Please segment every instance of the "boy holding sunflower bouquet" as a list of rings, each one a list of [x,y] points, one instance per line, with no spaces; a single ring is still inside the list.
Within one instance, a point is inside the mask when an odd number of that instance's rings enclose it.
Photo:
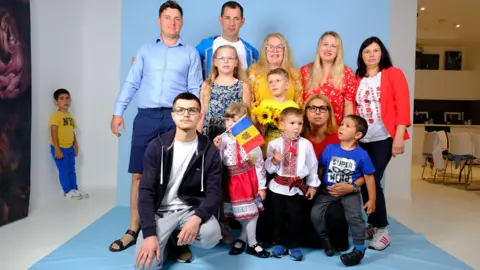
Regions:
[[[288,100],[286,96],[289,85],[289,74],[284,68],[277,68],[272,70],[268,73],[267,78],[269,89],[272,94],[272,99],[262,100],[260,104],[252,109],[253,116],[256,120],[256,125],[264,138],[265,142],[262,148],[264,158],[266,158],[266,152],[268,144],[271,141],[282,136],[282,132],[280,130],[280,115],[283,109],[290,107],[299,108],[298,104],[291,100]]]

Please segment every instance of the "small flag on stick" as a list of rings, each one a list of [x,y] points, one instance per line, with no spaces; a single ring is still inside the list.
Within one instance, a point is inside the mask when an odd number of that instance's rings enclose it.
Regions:
[[[244,148],[247,153],[254,149],[256,147],[264,144],[264,139],[260,133],[249,119],[245,115],[235,123],[231,128],[231,132],[238,142],[240,146]]]

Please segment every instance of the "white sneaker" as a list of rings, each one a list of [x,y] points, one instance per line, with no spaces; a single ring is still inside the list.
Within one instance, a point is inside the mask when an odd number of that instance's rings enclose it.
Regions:
[[[368,225],[368,226],[365,230],[365,240],[371,240],[375,234],[377,230],[377,228],[372,226],[373,225]]]
[[[64,194],[65,197],[69,199],[76,200],[82,199],[82,196],[78,194],[77,194],[75,190],[70,190],[69,192]]]
[[[89,194],[81,191],[79,190],[74,190],[75,193],[79,196],[83,198],[89,198]]]
[[[391,243],[390,241],[387,227],[382,227],[384,228],[377,228],[375,233],[370,243],[369,248],[374,249],[379,251],[383,250]]]

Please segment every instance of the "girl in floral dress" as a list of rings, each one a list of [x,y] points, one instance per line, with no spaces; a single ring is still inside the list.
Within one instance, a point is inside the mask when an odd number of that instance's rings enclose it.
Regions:
[[[241,235],[234,243],[229,253],[231,255],[239,255],[246,249],[246,253],[257,257],[264,258],[270,257],[270,253],[262,248],[258,243],[256,239],[256,230],[259,211],[263,211],[263,206],[259,199],[264,200],[266,196],[266,175],[261,148],[257,147],[247,153],[228,130],[213,140],[220,152],[223,163],[228,170],[228,181],[227,183],[232,205],[233,213],[235,219],[243,222]],[[244,116],[249,115],[247,105],[240,103],[232,103],[228,108],[225,115],[225,121],[227,129],[231,128],[233,124]]]
[[[222,45],[214,53],[213,58],[213,62],[209,76],[202,84],[200,92],[200,97],[203,116],[198,125],[197,130],[205,135],[211,140],[225,131],[225,123],[224,116],[227,108],[231,103],[238,102],[242,102],[248,105],[250,104],[250,92],[248,84],[246,80],[246,73],[242,70],[236,49],[230,45]]]
[[[250,93],[248,84],[246,80],[246,75],[241,66],[236,49],[230,45],[222,45],[216,49],[213,55],[213,64],[210,71],[209,76],[202,84],[200,92],[200,97],[202,113],[202,118],[197,126],[197,130],[207,136],[211,140],[226,131],[224,117],[228,106],[232,103],[238,102],[250,105]],[[223,192],[224,202],[220,206],[220,223],[222,231],[222,241],[226,244],[231,244],[234,240],[230,226],[227,218],[232,216],[228,195],[228,186],[223,184],[224,188]]]

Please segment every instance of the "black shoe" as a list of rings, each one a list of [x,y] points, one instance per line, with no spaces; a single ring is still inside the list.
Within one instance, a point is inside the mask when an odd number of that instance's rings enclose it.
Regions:
[[[329,239],[330,238],[325,238],[323,239],[322,240],[322,244],[325,254],[329,257],[333,256],[336,252]]]
[[[229,252],[229,255],[238,255],[242,253],[245,249],[246,243],[243,241],[238,239],[236,240],[235,240],[232,247]],[[239,248],[236,247],[236,244],[239,243],[241,244],[241,247]],[[248,250],[247,251],[248,253]]]
[[[353,266],[359,264],[362,259],[363,259],[364,255],[365,254],[355,248],[349,253],[347,253],[340,256],[340,258],[342,262],[345,266]]]
[[[183,263],[188,263],[192,262],[193,258],[193,255],[188,245],[180,246],[177,245],[178,239],[178,235],[175,233],[170,236],[169,241],[169,247],[173,248],[173,253],[175,256],[175,258],[178,262]]]
[[[260,258],[266,258],[270,257],[271,254],[260,246],[257,242],[256,244],[252,246],[248,246],[246,250],[246,253]],[[263,249],[259,252],[256,251],[256,247],[260,247]]]

